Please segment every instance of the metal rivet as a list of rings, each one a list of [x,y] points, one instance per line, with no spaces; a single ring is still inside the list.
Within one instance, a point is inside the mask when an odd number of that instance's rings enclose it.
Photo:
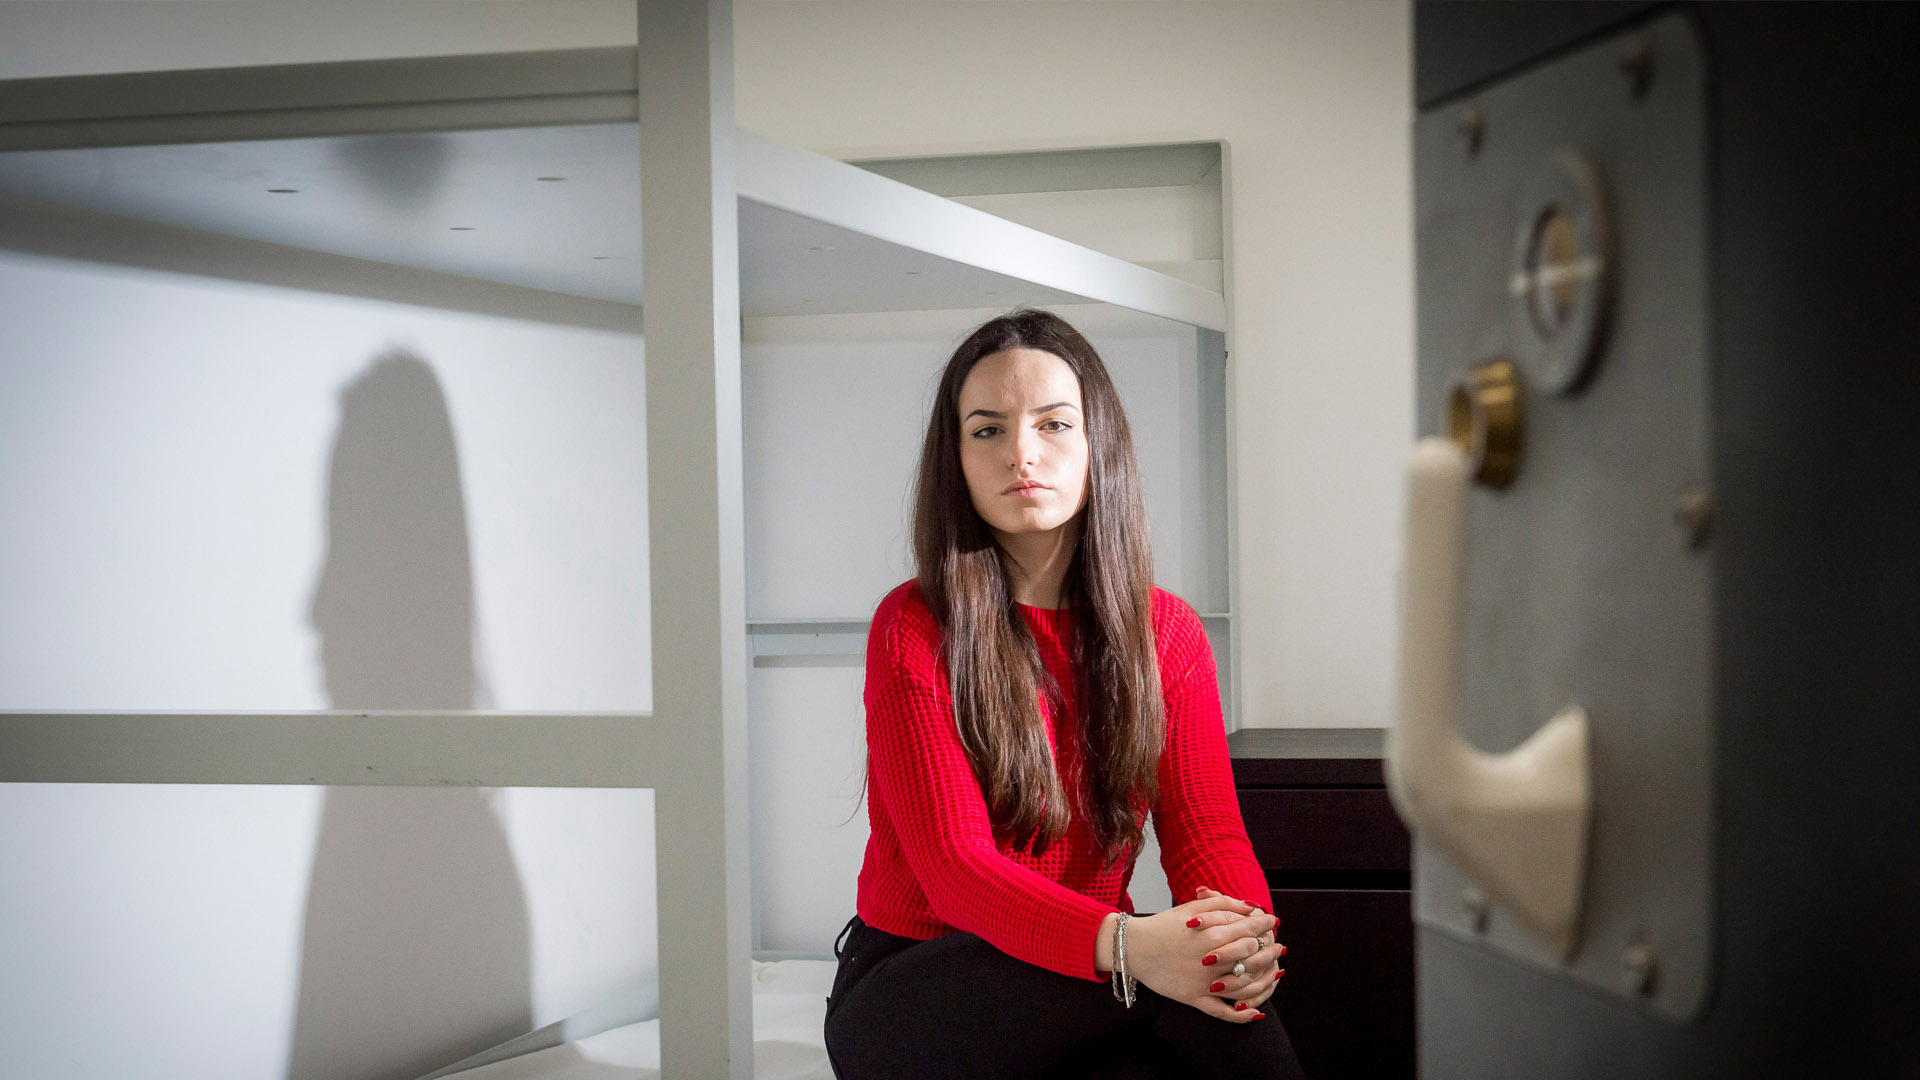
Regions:
[[[1627,80],[1632,97],[1637,98],[1643,97],[1650,87],[1655,72],[1654,51],[1651,43],[1644,35],[1632,39],[1627,43],[1624,54],[1619,63],[1619,69]]]
[[[1484,892],[1473,886],[1468,886],[1462,890],[1462,907],[1468,924],[1475,933],[1486,933],[1490,915],[1490,903]]]
[[[1657,971],[1657,960],[1649,943],[1641,936],[1623,950],[1621,975],[1626,988],[1637,995],[1646,996],[1653,992]]]
[[[1705,547],[1710,536],[1714,515],[1713,497],[1701,486],[1691,485],[1682,490],[1676,501],[1673,517],[1674,522],[1681,530],[1687,541],[1690,550],[1699,550]]]
[[[1497,490],[1510,486],[1516,475],[1521,453],[1522,397],[1516,368],[1510,360],[1497,359],[1480,363],[1460,374],[1448,391],[1443,423],[1450,438],[1466,453],[1473,468],[1474,481]]]
[[[1485,114],[1483,106],[1476,100],[1466,104],[1461,120],[1455,127],[1463,141],[1467,156],[1471,158],[1478,154],[1484,141],[1485,133]]]

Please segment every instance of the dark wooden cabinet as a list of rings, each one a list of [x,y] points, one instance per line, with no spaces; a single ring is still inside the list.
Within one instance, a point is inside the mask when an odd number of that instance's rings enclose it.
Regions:
[[[1413,973],[1409,836],[1388,802],[1380,758],[1383,733],[1377,729],[1266,729],[1243,731],[1228,737],[1242,815],[1281,919],[1280,940],[1287,944],[1286,973],[1269,1005],[1286,1025],[1309,1080],[1325,1078],[1411,1080],[1415,1071]]]

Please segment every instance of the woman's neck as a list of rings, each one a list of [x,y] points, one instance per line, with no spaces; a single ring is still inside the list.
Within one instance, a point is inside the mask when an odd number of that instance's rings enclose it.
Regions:
[[[1008,587],[1015,602],[1039,608],[1056,609],[1062,606],[1064,583],[1080,537],[1081,517],[1077,516],[1058,528],[1042,533],[1006,533],[995,530],[996,537],[1006,556]]]

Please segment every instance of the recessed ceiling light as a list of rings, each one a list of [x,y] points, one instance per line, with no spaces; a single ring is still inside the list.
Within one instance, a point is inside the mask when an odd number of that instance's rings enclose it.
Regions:
[[[601,255],[592,257],[593,261],[609,261],[612,257]]]
[[[540,182],[564,182],[569,178],[562,176],[540,176],[535,179]]]
[[[475,227],[469,226],[456,226],[450,227],[450,231],[475,231]]]
[[[835,250],[831,245],[810,245],[807,250],[811,251],[818,252]]]
[[[283,194],[297,193],[299,189],[287,188],[276,188],[274,189],[267,189],[268,193]]]
[[[916,270],[909,270],[904,272],[908,276],[918,276],[922,274],[922,271]]]

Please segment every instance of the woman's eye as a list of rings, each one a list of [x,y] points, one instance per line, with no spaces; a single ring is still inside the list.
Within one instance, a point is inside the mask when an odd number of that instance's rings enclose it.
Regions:
[[[995,426],[991,425],[985,425],[971,433],[973,438],[985,438],[998,433],[999,429]]]
[[[1070,423],[1062,420],[1054,419],[1043,422],[1041,426],[1043,430],[1055,432],[1069,430],[1074,426]]]

